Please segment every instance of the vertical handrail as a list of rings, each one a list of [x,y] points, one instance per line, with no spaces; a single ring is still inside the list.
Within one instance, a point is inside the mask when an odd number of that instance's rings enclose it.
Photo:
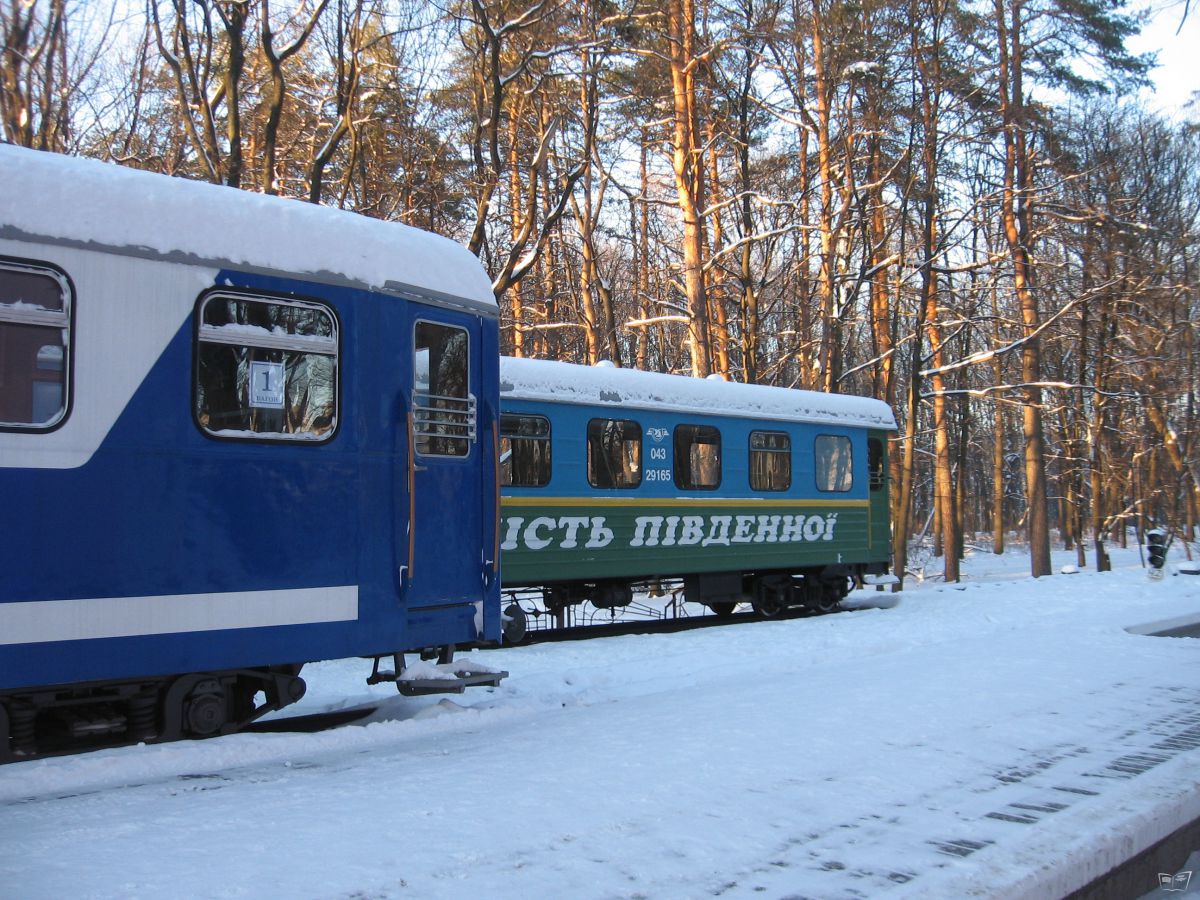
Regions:
[[[415,493],[415,476],[416,468],[415,459],[416,451],[414,427],[414,414],[410,405],[406,413],[408,443],[407,464],[407,478],[409,499],[408,518],[408,578],[411,585],[415,569],[416,498]]]
[[[493,546],[492,567],[495,579],[499,579],[500,565],[501,521],[501,469],[499,459],[499,418],[494,409],[489,402],[485,407],[488,413],[492,431],[494,495],[495,499],[493,522]]]

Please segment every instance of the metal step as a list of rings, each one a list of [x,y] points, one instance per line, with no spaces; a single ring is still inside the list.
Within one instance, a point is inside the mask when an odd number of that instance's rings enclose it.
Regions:
[[[430,679],[407,679],[402,677],[396,681],[397,691],[406,696],[416,696],[441,693],[462,693],[468,687],[488,686],[497,687],[502,679],[508,676],[508,671],[490,672],[478,672],[464,671],[456,674],[453,679],[442,678]]]
[[[456,663],[452,661],[454,647],[440,648],[437,657],[441,661],[431,667],[424,659],[413,667],[406,666],[404,653],[392,654],[393,670],[380,670],[380,663],[383,657],[374,657],[373,671],[367,679],[367,684],[390,682],[395,684],[399,693],[410,696],[444,693],[462,693],[467,687],[484,686],[495,687],[508,675],[508,671],[473,670],[465,663]]]

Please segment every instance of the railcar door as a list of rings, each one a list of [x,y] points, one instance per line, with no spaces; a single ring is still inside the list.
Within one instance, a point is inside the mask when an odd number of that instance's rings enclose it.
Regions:
[[[410,641],[413,645],[432,646],[474,640],[477,635],[476,604],[484,601],[487,552],[483,545],[485,504],[480,500],[495,494],[483,486],[484,452],[491,453],[490,436],[480,427],[481,365],[481,329],[479,319],[439,308],[421,312],[413,324],[413,386],[409,408],[409,493],[408,565],[405,589]]]

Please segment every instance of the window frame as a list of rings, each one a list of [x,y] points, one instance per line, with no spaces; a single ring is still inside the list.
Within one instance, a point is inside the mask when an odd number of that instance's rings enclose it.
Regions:
[[[640,421],[631,419],[594,416],[587,421],[585,433],[585,476],[590,487],[597,490],[639,490],[644,483],[645,459],[644,435]],[[637,435],[638,457],[637,479],[635,483],[626,485],[597,485],[592,478],[593,469],[592,460],[592,440],[591,433],[593,424],[598,422],[606,423],[611,422],[622,423],[623,430],[629,430],[624,426],[631,426]]]
[[[814,485],[817,491],[821,493],[850,493],[854,488],[854,458],[853,441],[848,435],[826,434],[816,434],[813,440],[813,463]],[[817,449],[820,441],[825,439],[845,442],[850,454],[850,460],[848,468],[849,482],[845,488],[827,488],[821,486],[819,463],[822,458]]]
[[[503,412],[500,414],[499,433],[501,447],[506,437],[510,442],[517,441],[544,441],[547,446],[547,465],[545,471],[545,480],[534,484],[519,484],[511,481],[506,483],[501,475],[500,483],[502,487],[537,489],[548,487],[553,477],[553,455],[552,434],[553,426],[549,417],[540,414],[519,412]],[[525,419],[536,420],[545,424],[544,436],[540,435],[505,434],[505,419],[510,420],[516,419]],[[499,470],[503,472],[504,462],[498,460]]]
[[[340,432],[342,421],[342,323],[336,307],[330,302],[316,298],[223,287],[206,291],[199,296],[193,311],[194,327],[191,387],[191,408],[193,422],[202,435],[209,440],[240,443],[299,446],[320,446],[330,443]],[[333,421],[328,433],[319,437],[305,437],[303,432],[292,435],[269,432],[249,434],[224,434],[211,430],[200,421],[198,400],[200,349],[202,343],[217,344],[329,356],[333,361]],[[238,302],[255,302],[278,306],[307,308],[325,313],[329,318],[333,332],[330,342],[333,346],[333,353],[323,353],[313,349],[313,341],[288,341],[289,335],[274,336],[256,343],[245,340],[234,340],[234,335],[220,338],[204,337],[205,328],[216,328],[204,325],[203,312],[209,301],[222,300]]]
[[[781,493],[790,490],[793,482],[794,462],[791,437],[790,433],[778,430],[754,429],[749,432],[748,441],[748,465],[747,472],[748,484],[751,490],[764,493]],[[787,460],[787,473],[786,484],[782,487],[775,488],[767,487],[759,487],[754,484],[755,467],[754,462],[756,454],[765,454],[785,456]],[[785,439],[787,445],[785,449],[754,448],[754,438],[759,435],[766,435],[779,436]]]
[[[679,423],[672,429],[672,451],[673,483],[678,490],[711,492],[719,490],[722,484],[724,472],[723,434],[720,428],[714,425],[689,423]],[[685,484],[681,483],[680,446],[680,429],[693,429],[695,434],[703,430],[715,433],[716,437],[718,477],[715,483],[710,485]],[[711,445],[712,442],[692,440],[688,446],[699,444]],[[688,461],[688,475],[692,474],[690,463],[691,459],[689,452]]]
[[[418,317],[412,321],[411,342],[412,380],[410,398],[412,418],[411,451],[415,456],[427,460],[450,461],[465,461],[470,459],[473,449],[478,442],[478,401],[471,389],[472,333],[466,326],[425,317]],[[461,401],[465,407],[462,412],[467,416],[465,435],[427,434],[417,431],[417,413],[420,406],[417,401],[418,385],[416,369],[417,346],[417,329],[422,325],[429,325],[461,332],[466,340],[466,348],[464,384],[465,396],[460,398],[443,395],[433,395],[426,391],[426,395],[448,400]],[[460,454],[430,452],[419,448],[420,438],[431,440],[435,437],[465,441],[465,452]]]
[[[72,414],[74,397],[74,361],[76,290],[73,281],[63,268],[50,262],[0,255],[0,268],[48,277],[59,284],[63,301],[63,311],[17,312],[13,309],[4,310],[13,304],[0,303],[0,322],[17,325],[66,329],[66,339],[63,343],[63,376],[62,381],[63,399],[58,417],[48,423],[0,422],[0,432],[31,434],[49,434],[63,427]]]

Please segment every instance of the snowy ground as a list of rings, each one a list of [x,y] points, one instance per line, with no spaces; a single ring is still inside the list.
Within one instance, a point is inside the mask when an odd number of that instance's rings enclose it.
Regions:
[[[314,735],[266,733],[0,766],[0,897],[513,898],[1055,897],[1067,893],[1200,814],[1200,640],[1132,635],[1125,628],[1181,618],[1200,621],[1200,575],[1149,582],[1133,551],[1115,552],[1116,571],[1028,579],[1026,558],[979,555],[968,561],[966,585],[917,585],[889,609],[870,608],[828,617],[754,623],[661,636],[632,636],[480,653],[482,660],[511,671],[503,686],[446,700],[403,698],[363,683],[368,664],[360,660],[313,665],[301,713],[384,700],[375,722]],[[859,591],[851,598],[868,607],[893,595]]]

